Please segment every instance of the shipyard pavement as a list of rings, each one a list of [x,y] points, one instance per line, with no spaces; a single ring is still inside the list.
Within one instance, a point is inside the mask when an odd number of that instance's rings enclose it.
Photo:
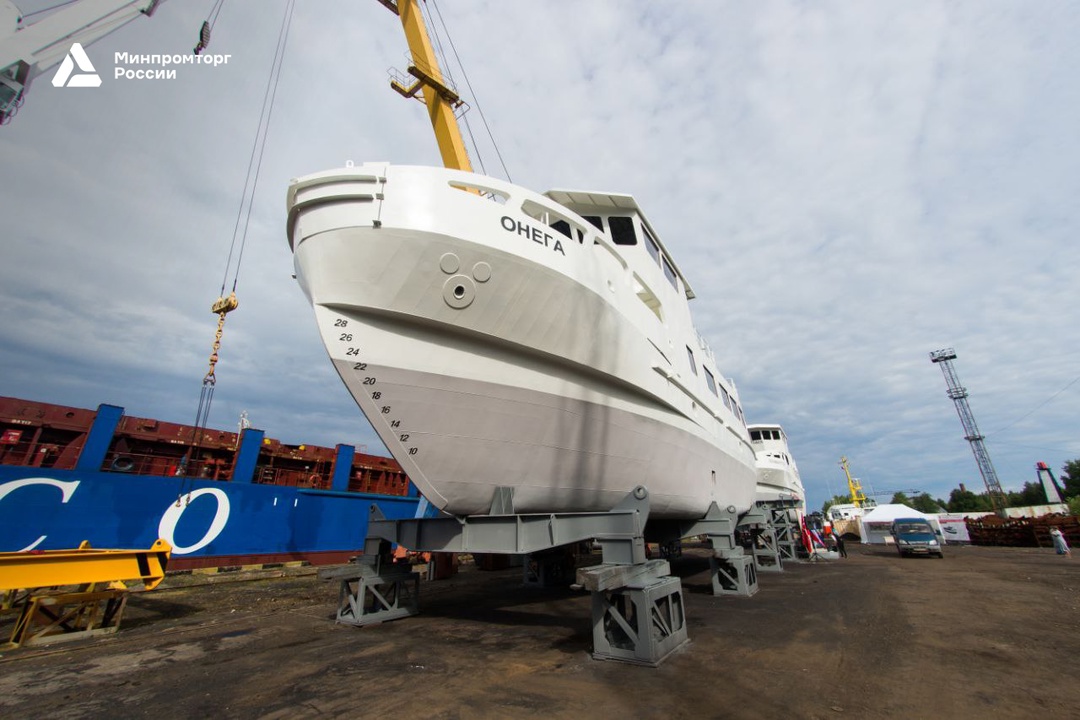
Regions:
[[[381,717],[426,718],[927,718],[1023,718],[1076,717],[1080,703],[1080,561],[1055,556],[1051,549],[950,547],[945,559],[900,559],[892,550],[850,544],[848,560],[788,566],[781,575],[761,575],[760,592],[752,599],[711,596],[705,550],[690,548],[672,567],[683,578],[690,643],[655,669],[591,660],[590,597],[569,589],[523,588],[519,569],[484,572],[468,564],[451,580],[421,583],[421,616],[361,629],[333,624],[338,588],[318,580],[311,568],[225,576],[172,577],[161,590],[131,598],[124,628],[114,637],[5,652],[0,657],[0,716],[13,718],[196,717],[232,718]]]

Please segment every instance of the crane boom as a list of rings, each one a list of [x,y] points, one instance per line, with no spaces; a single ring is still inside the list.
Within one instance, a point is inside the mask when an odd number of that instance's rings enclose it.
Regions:
[[[95,42],[141,15],[151,16],[161,0],[79,0],[63,7],[33,24],[22,24],[21,11],[9,0],[0,0],[0,124],[6,123],[20,106],[33,79],[64,60],[72,44],[77,42],[84,46]]]
[[[462,105],[460,97],[445,83],[433,48],[431,44],[417,0],[378,0],[385,6],[400,16],[413,62],[406,71],[416,80],[407,86],[396,80],[391,80],[391,86],[404,97],[414,97],[421,90],[435,134],[444,166],[448,168],[471,172],[472,168],[454,110]]]
[[[1003,517],[1007,506],[1007,499],[1000,483],[984,442],[985,438],[979,430],[967,399],[969,393],[960,383],[957,373],[952,363],[957,357],[955,351],[951,348],[930,352],[931,362],[941,366],[948,388],[947,394],[953,401],[965,432],[965,439],[969,442],[987,490],[987,494],[995,513]]]

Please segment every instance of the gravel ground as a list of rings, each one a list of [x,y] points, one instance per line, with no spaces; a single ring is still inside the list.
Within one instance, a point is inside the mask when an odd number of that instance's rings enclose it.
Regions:
[[[519,569],[485,572],[468,565],[452,580],[421,583],[421,616],[364,628],[335,625],[337,586],[319,581],[311,568],[213,576],[176,576],[153,592],[131,596],[122,630],[114,636],[0,653],[0,718],[156,717],[273,718],[400,716],[409,718],[610,717],[637,718],[1060,718],[1080,716],[1080,562],[1037,549],[950,547],[945,559],[900,559],[892,550],[849,544],[849,559],[787,566],[782,574],[762,574],[759,593],[752,598],[712,597],[704,550],[690,549],[671,566],[682,577],[690,642],[656,669],[591,659],[590,596],[569,589],[524,589]]]

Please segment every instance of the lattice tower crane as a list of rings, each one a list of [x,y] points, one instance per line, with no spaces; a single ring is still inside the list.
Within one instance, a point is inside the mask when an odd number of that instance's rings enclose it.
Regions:
[[[965,439],[969,441],[979,469],[987,489],[988,496],[995,512],[1000,515],[1004,513],[1007,502],[984,442],[984,437],[980,433],[967,400],[968,394],[965,388],[961,385],[952,362],[957,356],[952,347],[929,353],[932,363],[940,365],[948,386],[947,394],[954,402],[965,432]]]

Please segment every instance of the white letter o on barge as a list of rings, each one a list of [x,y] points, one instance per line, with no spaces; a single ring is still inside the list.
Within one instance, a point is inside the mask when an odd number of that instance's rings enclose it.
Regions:
[[[222,490],[214,488],[203,488],[190,493],[183,497],[179,506],[175,503],[171,504],[162,516],[159,526],[159,536],[171,545],[173,554],[180,555],[192,553],[203,548],[215,539],[221,533],[228,521],[230,512],[230,503],[228,497]],[[192,500],[207,494],[211,495],[217,499],[217,511],[209,528],[201,540],[189,546],[179,546],[174,539],[175,530],[180,518]]]

